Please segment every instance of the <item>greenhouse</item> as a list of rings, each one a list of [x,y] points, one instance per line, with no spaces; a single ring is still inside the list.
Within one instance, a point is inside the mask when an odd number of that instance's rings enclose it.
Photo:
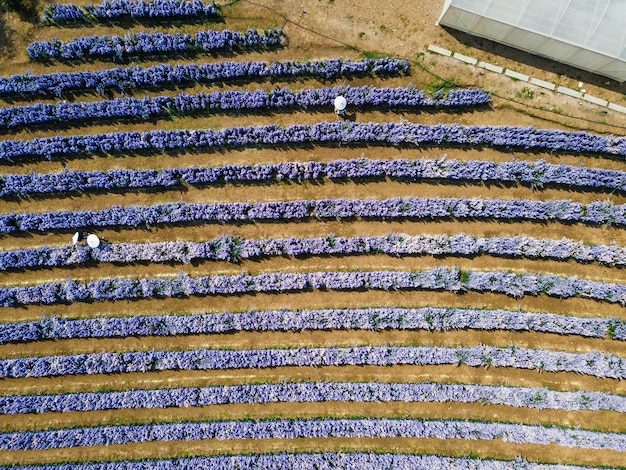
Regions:
[[[626,15],[626,0],[524,0],[518,3],[507,0],[446,0],[438,24],[491,40],[623,82],[626,78],[626,29],[623,22]]]

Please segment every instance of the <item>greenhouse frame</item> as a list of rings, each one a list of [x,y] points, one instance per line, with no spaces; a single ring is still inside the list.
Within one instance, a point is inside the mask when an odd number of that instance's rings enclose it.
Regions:
[[[626,80],[626,0],[522,0],[515,2],[508,0],[445,0],[443,11],[438,21],[439,25],[449,27],[554,60],[622,82]]]

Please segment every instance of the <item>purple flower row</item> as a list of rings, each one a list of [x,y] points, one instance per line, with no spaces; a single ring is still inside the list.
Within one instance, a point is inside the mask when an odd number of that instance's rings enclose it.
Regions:
[[[509,348],[482,346],[473,347],[391,347],[383,346],[280,349],[242,350],[218,350],[204,349],[185,351],[160,351],[117,353],[109,352],[63,356],[52,356],[0,359],[0,378],[23,378],[123,373],[176,370],[220,370],[288,367],[307,367],[369,365],[381,366],[404,365],[455,365],[465,364],[472,367],[502,367],[551,372],[572,372],[601,378],[626,379],[626,358],[597,352],[579,353],[518,348],[513,345]]]
[[[139,99],[130,97],[91,102],[59,102],[55,104],[40,103],[31,105],[0,108],[0,128],[9,129],[37,125],[81,122],[88,123],[93,121],[104,122],[115,120],[147,120],[159,117],[182,116],[208,112],[215,113],[227,111],[276,110],[283,109],[332,107],[333,101],[338,95],[344,96],[351,107],[389,107],[412,108],[445,107],[446,108],[483,106],[491,101],[490,94],[478,89],[462,89],[449,92],[446,98],[436,100],[428,98],[423,91],[410,87],[385,88],[341,86],[303,89],[299,91],[294,91],[288,88],[278,88],[269,92],[261,89],[241,91],[232,90],[188,95],[147,97]]]
[[[458,420],[381,419],[295,419],[230,421],[91,427],[42,431],[27,431],[7,433],[0,433],[0,450],[37,450],[83,446],[106,445],[161,441],[179,441],[213,439],[223,440],[232,439],[286,439],[344,437],[348,438],[363,437],[389,438],[404,437],[446,439],[492,440],[496,439],[511,443],[553,445],[591,449],[603,449],[621,452],[626,451],[626,435],[613,432],[601,432],[552,426],[462,421]]]
[[[233,276],[221,275],[201,277],[191,277],[181,273],[175,278],[162,277],[149,279],[115,278],[102,278],[85,284],[71,279],[24,287],[0,287],[0,306],[6,307],[33,304],[54,304],[62,302],[97,301],[197,295],[224,295],[257,292],[294,292],[313,289],[340,289],[345,290],[366,289],[443,289],[455,291],[462,289],[459,269],[437,268],[427,271],[407,272],[382,271],[364,272],[336,272],[284,273],[278,272],[255,275],[242,274]]]
[[[192,17],[219,17],[219,13],[213,5],[205,5],[202,0],[103,0],[102,4],[96,5],[90,4],[80,7],[74,4],[63,4],[51,3],[43,10],[43,22],[57,24],[93,21],[97,22],[114,20],[126,18],[141,19],[176,19]]]
[[[0,233],[27,232],[45,232],[59,230],[95,229],[108,227],[127,228],[147,227],[166,224],[205,223],[251,223],[257,221],[288,221],[316,219],[351,219],[356,218],[380,220],[401,219],[479,219],[577,222],[592,225],[626,225],[626,205],[615,205],[610,201],[597,201],[586,204],[564,200],[535,201],[531,200],[464,198],[423,198],[408,197],[387,199],[331,199],[266,202],[202,203],[189,203],[183,202],[159,204],[151,206],[114,206],[96,211],[77,211],[0,214]]]
[[[175,470],[231,470],[235,469],[247,470],[305,469],[328,470],[347,470],[362,469],[377,470],[400,469],[425,470],[474,470],[478,469],[487,470],[590,470],[590,467],[566,465],[531,463],[517,458],[511,461],[469,458],[457,458],[429,455],[366,453],[347,453],[265,454],[182,458],[163,460],[149,460],[112,462],[58,464],[0,467],[1,470]]]
[[[27,53],[31,59],[44,61],[52,59],[64,61],[73,61],[97,59],[103,60],[124,61],[131,57],[141,57],[160,55],[178,55],[187,53],[212,52],[223,50],[255,49],[280,46],[283,35],[280,29],[265,30],[262,34],[250,29],[243,33],[227,30],[219,31],[211,30],[201,31],[193,35],[180,33],[172,34],[158,32],[148,33],[130,33],[123,36],[87,36],[76,38],[66,43],[55,38],[47,41],[36,41],[27,46]]]
[[[418,146],[422,145],[451,146],[480,146],[519,150],[597,154],[611,156],[626,156],[626,138],[607,137],[583,132],[571,132],[539,129],[528,127],[465,126],[457,124],[424,125],[408,123],[390,123],[321,122],[310,125],[294,125],[283,127],[276,125],[223,128],[216,130],[209,129],[136,132],[122,132],[105,134],[46,137],[29,140],[7,140],[0,143],[0,160],[11,160],[27,157],[42,157],[50,159],[55,156],[86,154],[145,152],[161,152],[169,150],[198,149],[214,149],[286,145],[347,143],[354,144],[385,144]]]
[[[191,407],[230,404],[260,404],[286,402],[307,403],[332,401],[341,402],[399,402],[480,403],[542,410],[549,409],[572,411],[588,410],[593,411],[605,410],[626,413],[626,397],[600,392],[565,392],[553,391],[543,388],[530,388],[465,384],[417,383],[380,383],[323,382],[319,383],[294,383],[220,386],[150,390],[134,390],[118,392],[83,393],[47,395],[0,396],[0,414],[14,414],[89,411],[120,409]]]
[[[545,313],[531,313],[522,311],[425,307],[421,308],[382,308],[258,311],[235,313],[228,312],[193,315],[138,316],[115,318],[67,319],[52,317],[44,317],[37,321],[0,324],[0,344],[37,341],[47,339],[61,339],[141,336],[165,336],[226,333],[249,331],[357,330],[414,330],[445,331],[461,329],[527,331],[598,338],[626,341],[626,321],[615,318],[587,318]]]
[[[447,255],[464,256],[486,255],[509,257],[524,257],[534,259],[572,260],[581,263],[595,262],[602,265],[621,268],[626,267],[626,249],[617,245],[589,245],[565,238],[559,240],[539,239],[525,236],[509,237],[476,237],[469,235],[429,235],[417,236],[391,233],[384,236],[337,237],[331,234],[325,237],[248,239],[230,236],[221,236],[207,242],[175,241],[137,244],[131,243],[108,243],[94,249],[84,245],[68,245],[53,248],[45,247],[0,252],[0,270],[6,270],[45,267],[64,267],[96,262],[128,264],[140,262],[167,263],[190,263],[195,260],[217,260],[238,263],[243,260],[274,256],[303,257],[325,255],[353,255],[382,253],[395,256],[418,255],[443,256]]]
[[[384,290],[443,290],[455,292],[470,291],[499,293],[519,298],[529,295],[537,296],[543,294],[560,298],[578,297],[613,303],[626,304],[626,285],[545,274],[519,274],[503,271],[461,271],[457,268],[438,267],[424,271],[370,271],[291,273],[274,272],[255,275],[220,275],[201,277],[191,277],[181,273],[175,278],[101,278],[85,284],[71,279],[28,286],[0,288],[0,307],[14,307],[20,305],[110,301],[149,298],[185,297],[192,295],[227,295],[262,292],[273,293],[307,291],[313,289],[325,289],[350,291],[363,289]]]
[[[460,329],[531,331],[619,340],[626,341],[626,321],[614,318],[587,318],[502,310],[462,309],[425,307],[412,309],[400,308],[345,309],[282,311],[259,311],[182,316],[178,315],[70,320],[55,318],[43,318],[36,322],[0,324],[0,343],[53,339],[156,335],[166,336],[173,335],[223,333],[238,331],[284,331],[358,329],[372,330],[393,329],[443,331]]]
[[[626,191],[626,172],[621,171],[546,163],[542,160],[535,162],[512,160],[508,162],[498,162],[474,160],[463,162],[458,160],[422,159],[373,160],[361,158],[350,160],[336,160],[328,162],[293,162],[246,165],[230,165],[214,167],[165,168],[161,170],[146,170],[118,169],[107,171],[65,171],[58,173],[3,174],[0,178],[0,197],[27,196],[50,193],[101,191],[114,189],[175,187],[183,183],[199,185],[228,183],[271,182],[287,180],[299,182],[324,178],[339,179],[388,178],[415,181],[428,181],[517,182],[535,187],[547,185],[561,185],[577,188],[596,188]]]
[[[224,62],[195,64],[162,64],[146,68],[139,66],[90,71],[61,72],[38,75],[15,75],[9,78],[0,78],[0,96],[10,97],[17,95],[21,97],[44,96],[53,95],[60,97],[65,93],[79,91],[95,91],[102,96],[106,90],[115,89],[121,91],[137,89],[158,88],[168,85],[178,85],[196,82],[209,83],[236,80],[250,80],[267,77],[276,78],[315,77],[328,79],[373,74],[381,76],[408,73],[410,69],[409,61],[390,58],[356,60],[345,59],[331,59],[301,62],[294,61],[274,62]]]

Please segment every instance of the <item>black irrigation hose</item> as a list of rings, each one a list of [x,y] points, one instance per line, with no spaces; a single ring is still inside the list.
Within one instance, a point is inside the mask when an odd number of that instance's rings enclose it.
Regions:
[[[307,27],[292,20],[282,13],[273,8],[251,0],[234,0],[226,4],[217,6],[223,7],[232,5],[239,2],[246,2],[253,5],[267,9],[280,17],[284,19],[283,28],[288,22],[297,27],[342,45],[362,54],[366,52],[358,47],[344,42],[320,32]],[[491,95],[503,100],[538,111],[550,113],[567,118],[575,119],[594,124],[619,129],[626,130],[626,126],[605,123],[577,116],[561,113],[547,109],[540,108],[526,103],[519,102],[513,99],[505,97],[491,91]],[[449,83],[453,81],[445,78],[438,75],[423,64],[413,59],[405,57],[394,56],[398,58],[410,60],[413,65],[417,65],[425,72],[444,83]],[[468,87],[473,86],[473,84],[457,84],[462,87]]]

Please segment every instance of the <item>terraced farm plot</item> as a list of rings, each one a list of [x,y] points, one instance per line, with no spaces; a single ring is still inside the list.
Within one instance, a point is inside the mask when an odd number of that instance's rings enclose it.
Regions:
[[[29,60],[6,54],[17,65],[0,69],[0,279],[0,467],[21,469],[206,468],[619,468],[626,460],[626,273],[626,138],[595,129],[577,130],[514,111],[481,87],[431,87],[429,74],[412,59],[366,54],[306,29],[250,1],[218,8],[198,1],[141,3],[125,0],[114,4],[53,6],[28,40],[17,41]],[[346,114],[334,114],[333,101],[340,94],[349,101]],[[87,245],[87,235],[97,235],[99,246]]]

